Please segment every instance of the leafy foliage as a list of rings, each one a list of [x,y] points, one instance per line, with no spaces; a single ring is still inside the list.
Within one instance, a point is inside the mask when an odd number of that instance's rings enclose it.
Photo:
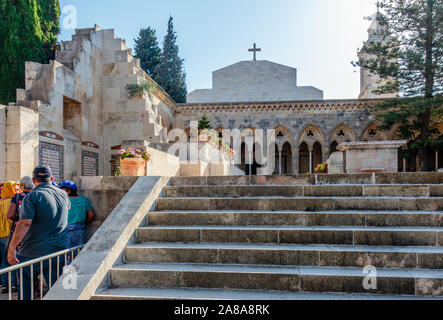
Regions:
[[[204,115],[203,115],[201,119],[199,121],[198,125],[198,129],[199,133],[204,130],[207,129],[212,129],[212,126],[208,118]]]
[[[127,86],[128,93],[128,97],[131,98],[143,96],[143,94],[147,93],[151,93],[154,87],[154,83],[150,82],[143,81],[142,83],[138,84],[132,84]]]
[[[59,20],[60,16],[60,7],[59,0],[37,0],[38,6],[38,15],[40,18],[40,23],[43,35],[45,53],[48,60],[55,60],[55,52],[57,44],[57,36],[60,32]]]
[[[0,102],[5,104],[15,100],[16,88],[23,88],[25,80],[25,61],[34,61],[42,63],[48,63],[54,56],[57,35],[59,32],[59,18],[60,12],[58,0],[0,0],[0,38],[2,42],[2,48],[0,51]]]
[[[171,15],[168,22],[168,30],[163,43],[163,49],[160,64],[158,68],[158,76],[156,79],[157,83],[178,103],[182,103],[186,102],[186,96],[187,92],[186,83],[186,75],[184,71],[184,65],[183,67],[184,60],[179,57],[179,51],[177,43],[176,45],[177,38],[175,30],[174,32],[173,19]]]
[[[395,126],[398,138],[408,140],[408,145],[406,150],[402,151],[401,156],[414,163],[416,155],[419,155],[422,163],[421,170],[432,170],[436,168],[431,165],[434,155],[434,150],[438,150],[443,151],[443,133],[437,129],[443,122],[443,96],[439,94],[432,98],[414,97],[408,97],[386,100],[376,105],[372,111],[376,114],[376,118],[381,122],[380,129],[385,130],[389,130]]]
[[[433,150],[442,150],[442,133],[438,131],[437,126],[442,122],[442,103],[443,79],[442,75],[443,43],[443,0],[384,0],[379,4],[384,13],[377,13],[376,19],[381,26],[375,36],[377,41],[367,41],[359,53],[363,53],[359,62],[353,64],[369,70],[373,73],[383,76],[385,82],[381,84],[375,94],[393,93],[399,90],[403,98],[389,99],[377,104],[373,111],[382,124],[379,128],[389,130],[395,127],[397,135],[401,138],[409,140],[407,150],[401,155],[412,162],[417,154],[421,163],[419,170],[432,170]]]
[[[135,57],[140,59],[140,64],[142,69],[146,71],[149,76],[155,81],[157,81],[158,75],[158,70],[161,60],[161,56],[162,52],[159,46],[155,30],[149,27],[146,29],[141,29],[139,33],[139,37],[135,41]]]

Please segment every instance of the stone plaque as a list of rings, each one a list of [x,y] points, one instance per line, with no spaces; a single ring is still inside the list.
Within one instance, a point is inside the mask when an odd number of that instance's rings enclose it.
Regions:
[[[99,168],[99,162],[98,164],[99,158],[99,154],[92,152],[82,150],[82,176],[98,176]]]
[[[39,149],[39,157],[40,165],[44,165],[50,167],[55,183],[60,183],[63,179],[63,146],[41,142]]]

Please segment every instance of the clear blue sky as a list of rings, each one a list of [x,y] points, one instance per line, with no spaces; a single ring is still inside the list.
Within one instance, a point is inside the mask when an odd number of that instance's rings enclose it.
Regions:
[[[211,88],[212,84],[211,72],[239,61],[252,59],[252,54],[247,51],[255,41],[262,52],[258,54],[257,59],[271,61],[298,68],[298,85],[310,85],[323,89],[326,99],[357,98],[359,91],[359,71],[349,63],[356,59],[357,50],[367,38],[367,32],[370,22],[362,19],[374,13],[376,0],[156,0],[61,0],[61,9],[70,4],[76,7],[77,13],[77,28],[92,27],[95,23],[104,28],[113,28],[120,38],[126,39],[128,46],[132,48],[140,28],[151,27],[156,29],[161,44],[166,31],[168,17],[172,14],[177,33],[180,56],[185,59],[185,70],[187,74],[188,92],[202,88]],[[65,30],[62,25],[61,40],[70,40],[73,30]],[[67,16],[62,14],[61,21]]]

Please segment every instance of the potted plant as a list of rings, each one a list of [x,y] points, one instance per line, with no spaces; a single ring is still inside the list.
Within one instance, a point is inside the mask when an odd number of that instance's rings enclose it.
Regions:
[[[142,151],[138,149],[129,148],[127,149],[120,149],[120,157],[121,161],[120,164],[121,176],[146,176],[146,163],[151,160],[151,155],[146,151]]]

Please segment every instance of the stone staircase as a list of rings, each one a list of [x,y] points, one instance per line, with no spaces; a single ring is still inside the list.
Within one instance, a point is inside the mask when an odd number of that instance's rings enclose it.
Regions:
[[[443,175],[368,175],[277,176],[173,178],[171,185],[165,188],[164,197],[157,200],[157,211],[148,213],[145,224],[136,231],[136,243],[127,245],[124,255],[125,263],[111,269],[109,276],[111,286],[95,294],[92,299],[240,299],[244,300],[303,299],[443,299],[443,183]],[[363,281],[368,274],[363,272],[366,266],[376,267],[376,288],[364,289]]]

